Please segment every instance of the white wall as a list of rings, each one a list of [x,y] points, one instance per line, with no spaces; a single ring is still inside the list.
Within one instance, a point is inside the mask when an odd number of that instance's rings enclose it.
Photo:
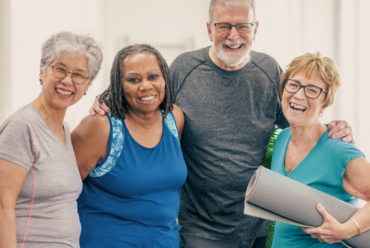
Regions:
[[[54,0],[0,0],[0,122],[4,121],[6,117],[20,107],[34,100],[41,91],[38,79],[41,44],[53,33],[64,30],[93,34],[95,38],[103,44],[104,58],[102,70],[85,97],[67,112],[66,120],[73,129],[87,113],[92,101],[109,83],[109,70],[116,52],[127,45],[135,43],[148,43],[159,49],[170,64],[177,55],[185,51],[197,49],[211,44],[208,39],[206,28],[209,0],[65,0],[61,2]],[[367,60],[370,56],[368,26],[370,18],[367,12],[370,8],[370,0],[257,0],[257,18],[260,23],[254,49],[272,55],[283,68],[295,57],[308,52],[319,52],[334,59],[337,65],[342,78],[342,84],[336,96],[335,103],[324,112],[323,122],[327,123],[334,119],[346,119],[353,128],[358,147],[370,156],[370,146],[366,139],[370,136],[368,112],[367,108],[370,104],[367,71]]]

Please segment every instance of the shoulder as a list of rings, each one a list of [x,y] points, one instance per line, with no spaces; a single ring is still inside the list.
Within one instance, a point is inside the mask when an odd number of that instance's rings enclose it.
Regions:
[[[28,130],[32,127],[36,125],[37,125],[41,118],[35,109],[30,105],[26,105],[15,112],[1,125],[0,129],[0,133],[6,129],[9,130],[9,129],[14,130]],[[13,132],[12,135],[16,136],[20,132]]]
[[[173,108],[174,107],[172,112],[178,125],[181,124],[183,127],[184,123],[184,115],[181,109],[177,105],[173,104]]]
[[[333,140],[327,136],[328,132],[324,132],[322,139],[322,144],[327,152],[329,152],[336,157],[340,159],[343,159],[348,162],[349,161],[358,157],[364,157],[364,154],[357,148],[350,143],[344,143],[341,139],[337,139]]]
[[[178,134],[179,132],[179,136],[181,139],[181,136],[185,121],[185,119],[184,115],[182,111],[177,105],[173,104],[174,107],[172,113],[174,117],[176,126],[177,128]]]
[[[102,116],[98,115],[92,116],[89,115],[82,119],[82,120],[72,133],[72,140],[77,139],[75,138],[82,137],[92,139],[100,139],[98,138],[109,136],[110,128],[110,122],[108,117],[106,116]]]
[[[280,68],[279,64],[278,63],[274,58],[267,54],[254,51],[251,51],[252,57],[252,63],[256,64],[256,65],[269,69],[275,69]]]
[[[291,134],[290,127],[288,127],[284,129],[278,134],[276,141],[276,143],[279,142],[281,142],[289,138]]]
[[[207,55],[209,48],[210,47],[206,47],[200,49],[183,53],[178,56],[172,63],[170,67],[170,71],[178,69],[179,67],[183,67],[185,65],[194,65],[199,64],[207,60]]]

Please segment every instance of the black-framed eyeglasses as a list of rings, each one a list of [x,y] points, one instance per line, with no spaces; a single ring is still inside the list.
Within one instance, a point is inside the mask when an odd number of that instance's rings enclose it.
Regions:
[[[320,95],[323,92],[328,93],[327,91],[319,87],[311,85],[304,86],[299,83],[299,81],[292,79],[285,79],[284,82],[284,87],[286,91],[292,93],[296,93],[302,88],[304,89],[304,93],[307,98],[313,99],[317,99]]]
[[[221,33],[229,33],[231,30],[233,26],[235,26],[237,31],[242,34],[249,33],[252,31],[253,27],[255,24],[255,22],[251,23],[241,23],[234,25],[233,25],[226,23],[211,23],[215,26],[216,32]]]
[[[75,73],[67,71],[65,68],[58,66],[54,65],[50,65],[51,69],[52,67],[52,72],[55,77],[60,79],[64,79],[67,75],[68,73],[71,74],[71,78],[73,83],[77,85],[82,85],[90,78],[80,73]]]

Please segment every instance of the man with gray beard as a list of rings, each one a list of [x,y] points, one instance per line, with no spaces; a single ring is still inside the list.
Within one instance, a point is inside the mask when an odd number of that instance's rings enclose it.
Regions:
[[[279,85],[282,70],[272,57],[251,50],[258,30],[254,0],[211,0],[207,27],[212,46],[180,55],[170,67],[174,103],[181,108],[185,116],[185,123],[182,135],[181,144],[188,171],[187,181],[182,189],[178,221],[183,248],[265,248],[269,222],[264,220],[243,215],[244,199],[246,189],[252,174],[263,162],[269,138],[276,125],[284,128],[288,125],[283,115],[280,102]],[[342,141],[347,142],[352,140],[350,127],[343,120],[329,123],[330,135],[333,139],[348,135]],[[96,101],[90,114],[96,111],[100,114],[104,114]]]
[[[282,70],[272,57],[251,50],[258,28],[254,0],[212,0],[209,11],[208,34],[213,46],[182,54],[174,61],[170,67],[174,103],[181,108],[185,116],[185,123],[181,142],[184,156],[188,169],[188,177],[181,193],[180,209],[178,218],[182,243],[181,248],[235,248],[266,247],[267,236],[269,221],[243,215],[245,190],[253,173],[263,162],[269,138],[276,125],[284,128],[288,126],[281,109],[279,90],[279,84]],[[332,122],[330,126],[332,138],[338,138],[350,132],[349,126],[333,136],[332,132],[337,132],[342,127],[347,126],[346,122]],[[349,135],[345,139],[346,143],[353,138]]]

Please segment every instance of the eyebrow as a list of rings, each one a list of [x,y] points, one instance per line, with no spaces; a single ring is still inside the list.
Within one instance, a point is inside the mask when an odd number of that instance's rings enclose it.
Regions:
[[[58,61],[54,63],[57,65],[60,65],[66,67],[68,67],[63,63]],[[82,72],[87,73],[87,71],[86,70],[77,68],[76,71],[77,72]]]
[[[322,87],[313,84],[309,82],[308,83],[308,84],[304,86],[312,86],[320,88]],[[301,80],[295,79],[292,80],[296,81],[302,85],[302,84]]]
[[[146,72],[146,73],[150,73],[150,72],[158,70],[159,71],[161,71],[157,68],[153,68],[155,69],[152,69]],[[128,72],[124,75],[134,74],[139,75],[139,73],[135,72]]]

